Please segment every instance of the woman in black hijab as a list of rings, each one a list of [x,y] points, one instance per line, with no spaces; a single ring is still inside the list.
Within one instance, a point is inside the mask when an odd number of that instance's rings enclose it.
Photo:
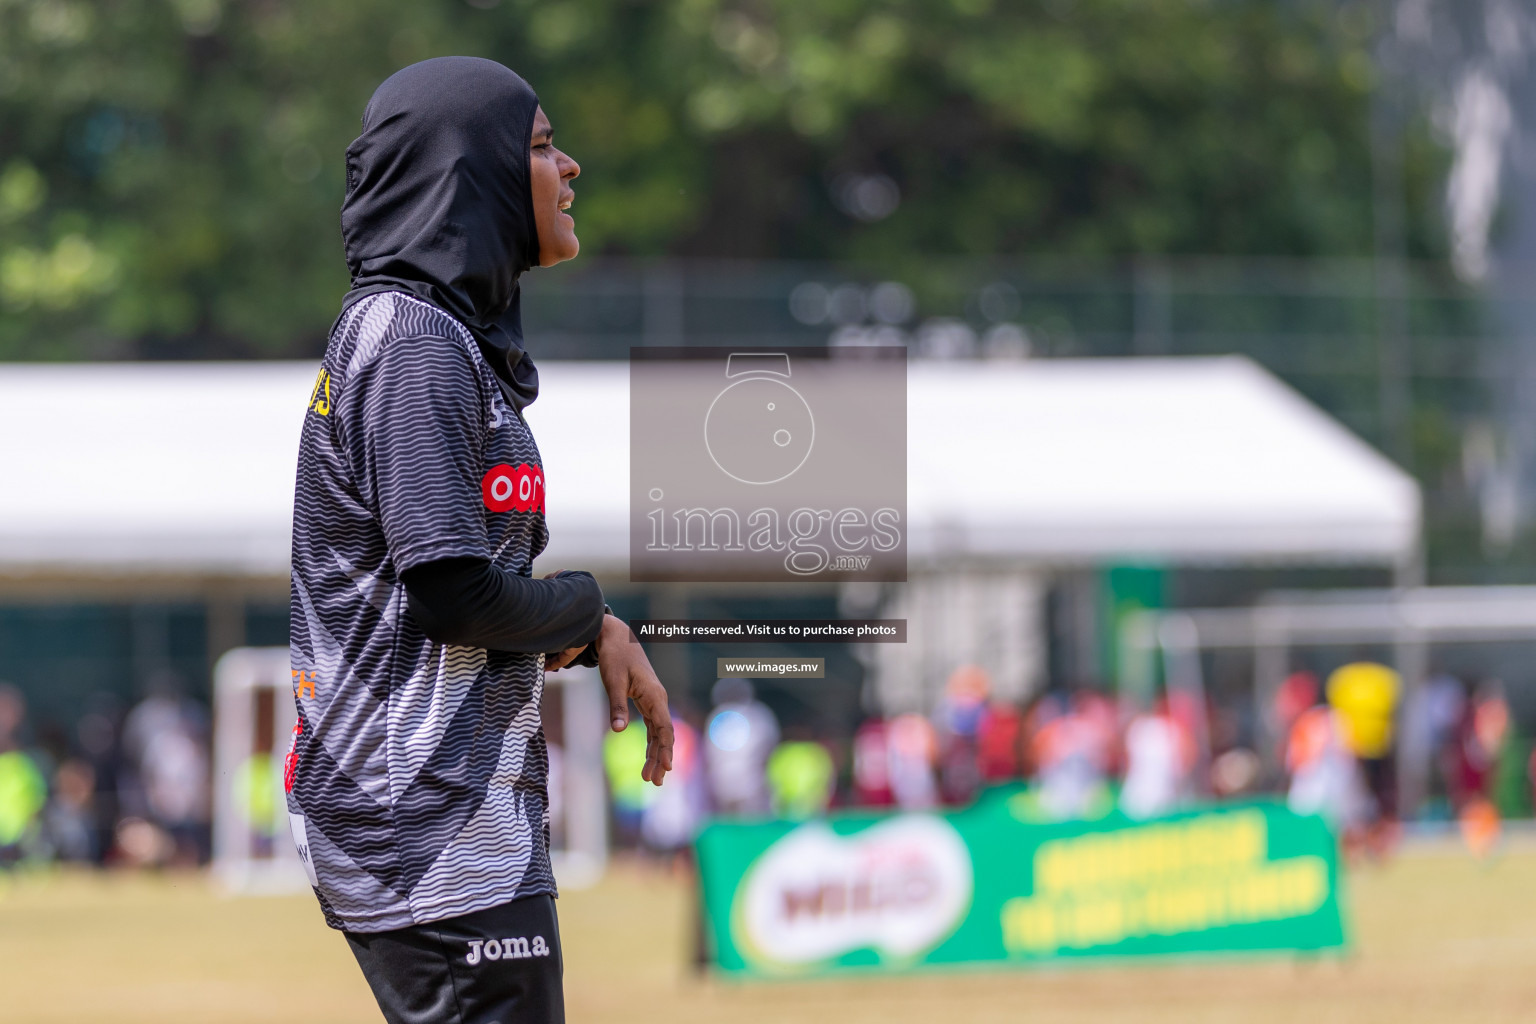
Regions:
[[[534,580],[531,562],[546,545],[543,465],[522,411],[538,397],[538,373],[522,342],[518,282],[523,271],[573,258],[580,249],[569,210],[579,166],[553,145],[552,130],[531,87],[492,60],[449,56],[412,65],[383,82],[366,107],[362,134],[348,149],[342,232],[352,284],[330,338],[301,439],[294,519],[291,652],[298,720],[284,775],[293,834],[328,923],[344,932],[389,1022],[563,1021],[560,951],[548,850],[547,746],[537,717],[544,673],[574,663],[599,667],[616,731],[626,727],[631,698],[645,719],[649,749],[643,777],[658,785],[671,765],[672,732],[664,690],[625,624],[610,614],[591,574],[564,571]]]

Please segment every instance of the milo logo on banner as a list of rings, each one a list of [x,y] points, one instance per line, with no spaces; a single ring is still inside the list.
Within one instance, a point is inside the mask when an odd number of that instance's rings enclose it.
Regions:
[[[1027,965],[1082,958],[1341,949],[1346,940],[1338,893],[1338,844],[1321,817],[1296,814],[1277,801],[1194,808],[1148,821],[1116,815],[1090,821],[1043,823],[1025,812],[1019,792],[999,790],[956,812],[876,818],[849,812],[814,823],[714,821],[697,840],[706,937],[713,961],[722,971],[761,976],[844,970],[904,970],[962,964]]]
[[[952,825],[933,815],[901,816],[851,834],[839,834],[823,823],[804,824],[769,846],[749,868],[738,889],[731,916],[732,940],[745,959],[762,968],[793,967],[823,962],[857,950],[871,949],[884,958],[901,960],[919,957],[951,935],[970,909],[973,883],[971,858],[964,841]]]

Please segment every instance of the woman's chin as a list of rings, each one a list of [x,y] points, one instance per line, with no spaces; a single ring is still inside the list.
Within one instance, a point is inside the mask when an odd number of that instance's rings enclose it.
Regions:
[[[573,232],[562,239],[556,246],[541,246],[540,257],[540,266],[546,268],[574,258],[579,254],[580,244]]]

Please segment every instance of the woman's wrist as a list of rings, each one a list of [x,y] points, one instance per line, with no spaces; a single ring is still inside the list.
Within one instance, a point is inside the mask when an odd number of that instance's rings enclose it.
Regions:
[[[612,613],[609,607],[605,604],[603,620],[598,633],[590,645],[594,653],[600,655],[603,642],[613,629],[623,629],[627,631],[625,624]]]

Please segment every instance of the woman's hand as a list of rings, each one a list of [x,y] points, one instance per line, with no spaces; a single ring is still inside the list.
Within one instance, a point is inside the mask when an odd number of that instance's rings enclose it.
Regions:
[[[630,699],[636,703],[647,730],[647,752],[641,778],[657,786],[661,785],[666,772],[672,769],[674,736],[666,692],[651,666],[641,645],[624,622],[613,615],[606,615],[598,641],[598,667],[610,705],[611,728],[616,732],[622,732],[628,725]]]

